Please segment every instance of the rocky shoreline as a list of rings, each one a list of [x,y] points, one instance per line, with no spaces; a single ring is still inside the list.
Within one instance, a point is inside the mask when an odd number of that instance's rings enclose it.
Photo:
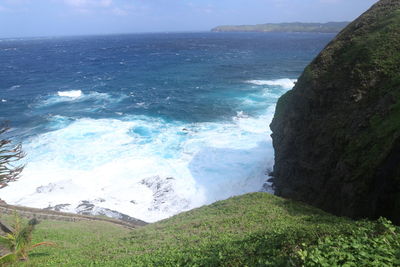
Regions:
[[[78,221],[102,221],[134,229],[135,228],[147,225],[147,223],[143,221],[119,213],[120,217],[115,218],[99,217],[91,215],[77,214],[62,212],[54,210],[46,209],[39,209],[19,206],[9,205],[3,201],[0,205],[0,214],[6,214],[11,215],[16,212],[19,216],[27,218],[36,218],[40,220],[48,220],[69,221],[73,222]],[[97,214],[100,216],[105,214]]]

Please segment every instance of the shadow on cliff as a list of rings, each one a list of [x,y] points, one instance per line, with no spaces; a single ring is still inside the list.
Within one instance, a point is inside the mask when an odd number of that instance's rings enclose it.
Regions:
[[[205,147],[195,155],[189,165],[189,169],[199,189],[204,191],[204,195],[209,203],[219,200],[228,198],[232,196],[246,193],[260,191],[268,178],[266,172],[272,168],[273,162],[273,149],[270,142],[266,141],[257,144],[257,146],[247,149],[235,149],[227,148]]]

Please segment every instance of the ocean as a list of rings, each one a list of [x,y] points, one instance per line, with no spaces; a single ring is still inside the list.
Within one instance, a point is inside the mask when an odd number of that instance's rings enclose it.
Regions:
[[[79,213],[103,214],[118,217],[120,213],[149,222],[157,221],[190,209],[241,194],[271,189],[266,181],[273,166],[274,156],[269,127],[278,98],[292,87],[304,68],[334,36],[333,34],[281,33],[156,33],[147,34],[38,38],[0,39],[0,121],[8,120],[13,130],[9,133],[15,142],[21,142],[27,155],[24,160],[26,166],[21,178],[0,191],[0,198],[11,204]]]

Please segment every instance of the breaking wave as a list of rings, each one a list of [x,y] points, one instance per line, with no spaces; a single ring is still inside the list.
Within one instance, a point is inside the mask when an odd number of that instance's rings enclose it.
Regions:
[[[85,93],[80,90],[70,90],[68,91],[59,91],[55,94],[50,94],[52,95],[47,96],[36,104],[36,106],[42,108],[46,108],[53,105],[63,103],[76,103],[88,101],[100,101],[117,102],[121,100],[123,96],[118,96],[116,100],[114,97],[106,93],[101,93],[94,91],[92,91]]]
[[[83,93],[82,92],[81,90],[72,90],[68,91],[58,91],[57,95],[61,97],[64,97],[77,98],[81,97]]]
[[[251,80],[247,81],[248,83],[260,86],[266,85],[269,86],[279,86],[283,88],[288,90],[292,88],[294,88],[293,87],[297,80],[296,79],[292,79],[284,78],[285,79],[269,80]]]
[[[272,168],[274,154],[270,137],[269,123],[272,119],[275,105],[266,105],[263,112],[255,116],[247,115],[245,111],[239,111],[231,120],[216,122],[186,123],[141,115],[125,115],[118,119],[95,119],[83,118],[75,120],[57,115],[49,119],[53,131],[36,136],[24,143],[24,148],[28,155],[26,168],[22,179],[11,187],[2,189],[2,197],[11,203],[42,208],[59,206],[63,211],[78,212],[84,202],[96,207],[113,210],[150,222],[160,220],[186,210],[236,195],[260,190],[267,179],[268,170]],[[257,99],[250,95],[242,99],[245,106],[274,101],[265,91],[260,91]],[[282,81],[272,96],[276,99],[286,90]],[[246,98],[253,98],[255,103],[247,103]],[[16,197],[15,190],[20,193]]]

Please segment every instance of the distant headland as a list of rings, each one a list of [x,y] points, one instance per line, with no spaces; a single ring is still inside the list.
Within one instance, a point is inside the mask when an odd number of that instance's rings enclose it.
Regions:
[[[292,23],[271,23],[252,25],[226,25],[214,27],[211,31],[214,32],[303,32],[326,33],[338,33],[350,23],[348,22],[339,22],[317,23],[306,23],[294,22]]]

